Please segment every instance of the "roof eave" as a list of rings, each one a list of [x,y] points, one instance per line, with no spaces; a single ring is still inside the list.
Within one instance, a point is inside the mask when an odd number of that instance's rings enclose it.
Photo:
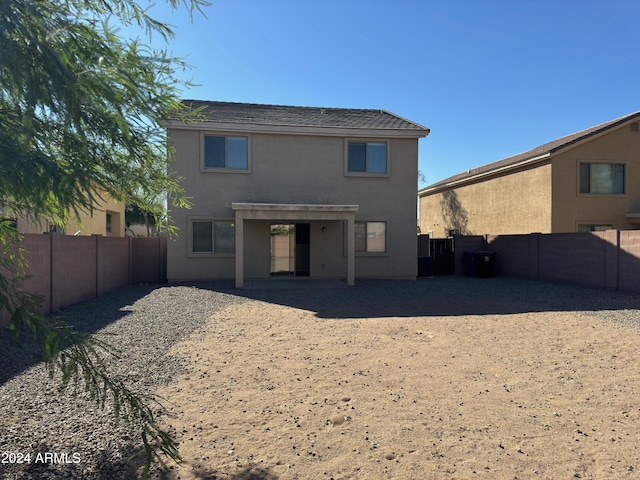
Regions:
[[[450,188],[458,187],[467,184],[473,183],[480,179],[500,174],[555,156],[592,141],[607,134],[613,130],[627,126],[640,118],[640,112],[635,112],[605,124],[601,128],[551,148],[544,153],[512,164],[505,165],[480,172],[476,174],[471,173],[466,175],[462,174],[456,175],[442,181],[426,187],[418,191],[418,196],[424,196],[434,194]],[[495,163],[501,163],[509,159],[505,159]]]
[[[555,155],[577,147],[606,135],[614,130],[625,127],[637,121],[640,116],[640,111],[627,116],[619,121],[608,125],[599,130],[592,132],[588,135],[580,137],[551,149],[550,150],[551,155]]]
[[[217,122],[206,121],[192,124],[174,120],[169,120],[165,122],[166,129],[183,130],[216,131],[235,133],[255,133],[301,135],[330,136],[367,137],[412,138],[422,138],[427,136],[430,132],[429,128],[397,129],[351,127],[321,126],[268,125],[251,123]]]
[[[457,178],[453,177],[449,180],[445,180],[436,184],[423,188],[417,192],[420,197],[438,193],[445,190],[462,186],[486,179],[488,177],[495,176],[535,164],[547,160],[553,155],[550,151],[546,153],[515,163],[492,169],[476,173],[471,173],[461,178]]]

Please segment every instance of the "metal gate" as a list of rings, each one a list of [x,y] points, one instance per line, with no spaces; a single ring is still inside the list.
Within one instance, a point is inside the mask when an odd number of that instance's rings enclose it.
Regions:
[[[427,257],[430,258],[430,265],[429,270],[431,275],[451,275],[455,273],[455,257],[454,238],[449,238],[435,239],[431,238],[427,235],[419,235],[418,242],[418,255],[423,258]]]
[[[445,238],[443,239],[430,239],[430,248],[433,259],[433,275],[453,275],[455,272],[454,238]]]

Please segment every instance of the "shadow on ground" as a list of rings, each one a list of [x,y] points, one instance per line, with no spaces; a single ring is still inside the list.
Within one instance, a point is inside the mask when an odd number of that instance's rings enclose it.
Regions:
[[[87,333],[93,333],[130,314],[125,308],[163,285],[145,285],[143,286],[132,286],[113,292],[102,297],[65,308],[50,317],[61,316],[65,322],[77,331]],[[30,337],[30,332],[25,329],[16,335],[5,327],[0,327],[0,386],[9,379],[41,361],[41,354]]]
[[[248,467],[230,475],[225,474],[215,471],[205,471],[201,470],[193,472],[197,479],[202,480],[223,480],[221,479],[230,480],[278,480],[278,476],[272,473],[267,469],[252,467]]]
[[[516,279],[505,277],[483,278],[472,277],[442,276],[409,281],[359,280],[352,288],[298,289],[261,289],[239,290],[231,288],[222,282],[209,284],[192,284],[197,288],[215,289],[246,298],[284,305],[315,312],[319,318],[357,318],[435,316],[496,315],[552,311],[591,311],[640,309],[640,294],[602,290],[584,287]]]
[[[431,316],[500,315],[530,312],[569,311],[640,310],[640,295],[629,293],[503,277],[485,278],[450,276],[440,276],[409,281],[395,280],[358,280],[353,288],[273,288],[235,289],[232,281],[197,282],[180,284],[131,286],[90,301],[63,309],[59,314],[78,331],[93,333],[130,314],[127,307],[159,288],[166,289],[169,296],[175,296],[168,303],[177,309],[183,309],[185,300],[182,296],[171,294],[172,286],[185,286],[231,296],[283,305],[314,312],[319,319]],[[17,347],[14,343],[11,333],[5,329],[4,335],[0,334],[0,385],[25,369],[39,361],[37,352],[28,340],[28,332],[22,332]]]
[[[127,446],[117,449],[103,450],[90,459],[85,458],[73,447],[62,449],[57,445],[40,442],[33,444],[29,452],[30,458],[20,463],[3,464],[1,470],[2,474],[1,478],[10,478],[18,480],[45,479],[65,479],[74,478],[81,479],[90,478],[94,480],[125,480],[138,478],[144,463],[144,453],[135,452]]]
[[[580,311],[589,312],[631,310],[640,310],[640,295],[501,277],[484,279],[452,276],[420,279],[416,281],[392,281],[358,280],[355,287],[348,288],[262,289],[240,290],[234,288],[232,281],[190,283],[177,285],[165,285],[133,286],[61,311],[78,331],[92,333],[132,314],[131,305],[152,294],[162,296],[162,303],[154,310],[143,310],[135,313],[140,316],[130,323],[140,331],[139,321],[156,320],[164,315],[166,319],[180,318],[174,312],[188,312],[206,322],[215,311],[233,303],[225,300],[249,299],[287,306],[314,312],[319,319],[401,317],[424,316],[501,315],[534,312]],[[38,361],[34,351],[30,350],[27,343],[17,347],[12,344],[11,338],[0,336],[0,385]],[[122,445],[122,460],[110,456],[90,460],[103,465],[91,478],[119,478],[115,472],[130,474],[141,465],[139,458],[131,458],[133,445]],[[236,480],[277,480],[277,476],[268,470],[248,468],[229,475],[214,471],[196,472],[202,480],[225,478]],[[194,301],[194,297],[207,304],[212,297],[212,302],[197,309],[186,308],[185,302]],[[202,301],[202,295],[185,295],[185,286],[205,295],[206,300]],[[176,328],[176,341],[188,334]],[[44,471],[34,473],[51,473],[50,469],[38,465]],[[156,471],[156,478],[163,478],[164,473]],[[155,363],[159,357],[150,357],[151,363]],[[635,311],[630,316],[640,317]],[[51,446],[40,445],[43,450]]]

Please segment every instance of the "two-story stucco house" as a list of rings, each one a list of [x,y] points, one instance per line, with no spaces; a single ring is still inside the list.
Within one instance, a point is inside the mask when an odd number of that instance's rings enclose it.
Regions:
[[[523,153],[464,172],[419,190],[421,232],[441,237],[454,233],[482,235],[583,232],[612,229],[634,229],[640,227],[640,112],[636,112],[557,139]]]
[[[168,136],[175,150],[173,169],[182,178],[186,195],[192,198],[193,208],[172,210],[172,218],[181,231],[168,245],[167,274],[169,281],[215,279],[235,279],[236,287],[243,287],[246,279],[281,277],[343,278],[352,286],[356,277],[414,279],[417,273],[416,246],[416,193],[418,162],[418,140],[430,133],[427,128],[383,110],[284,106],[187,100],[185,104],[202,109],[203,120],[196,124],[167,121]]]

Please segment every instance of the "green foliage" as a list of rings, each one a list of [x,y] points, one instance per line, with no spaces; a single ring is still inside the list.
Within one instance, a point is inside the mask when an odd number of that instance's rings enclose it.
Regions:
[[[3,0],[0,4],[0,216],[44,219],[63,226],[71,216],[91,209],[105,194],[155,213],[166,203],[180,207],[190,206],[176,177],[170,173],[169,164],[172,153],[161,121],[168,118],[188,120],[198,113],[189,111],[179,100],[181,89],[189,84],[178,80],[177,72],[188,67],[183,61],[146,45],[142,40],[121,38],[113,24],[139,26],[149,39],[153,33],[168,41],[173,35],[170,27],[154,19],[134,0]],[[10,316],[10,328],[17,335],[27,332],[37,343],[50,370],[61,374],[61,386],[81,385],[102,407],[109,398],[113,403],[116,418],[138,425],[147,455],[145,476],[151,463],[162,455],[178,460],[179,456],[174,440],[161,427],[153,408],[158,400],[133,393],[119,380],[110,376],[102,360],[104,354],[114,354],[107,345],[92,337],[79,335],[59,320],[53,320],[37,313],[40,299],[22,289],[25,268],[20,247],[20,236],[12,222],[0,221],[0,315]],[[166,0],[174,9],[183,5],[192,14],[208,3],[204,0]]]
[[[18,310],[20,307],[19,299],[22,292],[21,283],[24,278],[22,274],[24,266],[22,254],[20,247],[20,235],[11,221],[6,219],[0,219],[0,319],[4,316],[11,316],[13,312]]]
[[[122,23],[134,23],[165,37],[172,36],[169,27],[153,20],[134,1],[86,0],[49,1],[10,0],[0,3],[0,189],[3,211],[16,215],[29,212],[64,220],[69,213],[90,208],[106,192],[116,199],[124,200],[135,191],[141,199],[164,193],[174,205],[184,206],[186,202],[177,178],[169,174],[167,145],[162,120],[171,117],[184,117],[190,115],[178,97],[183,83],[176,76],[177,70],[188,67],[181,60],[168,56],[166,51],[152,49],[137,39],[121,39],[108,20],[115,17]],[[200,0],[188,2],[192,9],[202,4]]]
[[[180,462],[177,442],[162,427],[161,419],[167,412],[157,397],[150,395],[141,395],[129,389],[121,380],[110,375],[103,359],[105,355],[119,356],[117,352],[107,343],[95,337],[76,332],[59,318],[53,318],[37,313],[43,299],[22,289],[24,263],[20,243],[20,236],[11,222],[0,219],[0,267],[3,271],[0,275],[0,315],[9,315],[9,329],[18,341],[20,335],[28,335],[38,347],[51,377],[59,377],[61,390],[73,386],[76,392],[81,389],[102,408],[110,401],[116,422],[123,421],[138,430],[146,453],[143,475],[147,479],[152,462],[164,463],[164,457]]]
[[[181,461],[176,441],[162,427],[160,418],[168,413],[156,395],[141,395],[130,390],[121,379],[112,377],[106,369],[103,359],[104,354],[118,356],[118,354],[109,344],[91,336],[81,335],[71,330],[63,323],[54,321],[47,322],[46,326],[56,330],[52,334],[64,347],[46,358],[51,376],[57,372],[61,373],[61,389],[72,385],[77,388],[80,384],[84,384],[84,391],[104,409],[107,402],[111,402],[116,421],[122,420],[138,429],[146,454],[144,470],[143,474],[147,478],[152,461],[163,463],[163,457],[168,457],[177,462]]]
[[[125,220],[128,229],[130,225],[145,225],[147,232],[147,237],[151,236],[151,227],[156,227],[156,234],[160,234],[162,227],[167,227],[166,222],[166,211],[162,203],[158,203],[150,207],[148,206],[142,207],[135,203],[128,203],[125,207]]]

